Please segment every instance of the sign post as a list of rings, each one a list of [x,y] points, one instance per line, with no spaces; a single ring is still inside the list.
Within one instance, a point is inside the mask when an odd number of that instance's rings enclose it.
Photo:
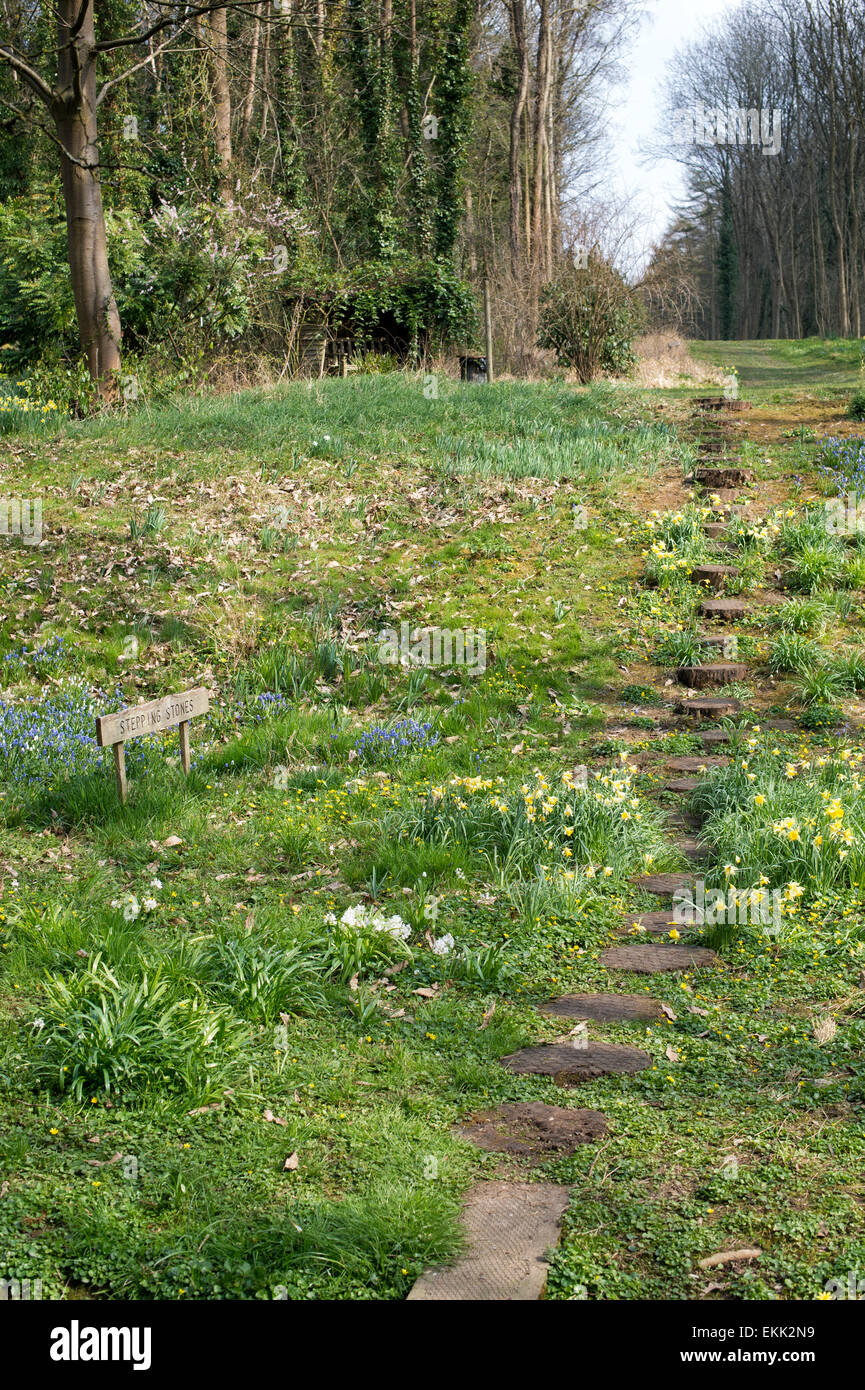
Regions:
[[[124,744],[127,739],[166,731],[177,726],[179,731],[181,764],[185,775],[190,773],[189,721],[209,710],[209,690],[198,688],[183,693],[169,696],[97,718],[96,725],[97,744],[101,747],[112,747],[114,759],[116,784],[119,798],[122,804],[126,803],[128,792]]]

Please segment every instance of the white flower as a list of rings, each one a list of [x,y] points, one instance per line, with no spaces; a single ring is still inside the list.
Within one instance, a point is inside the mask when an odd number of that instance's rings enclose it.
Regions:
[[[433,941],[432,948],[434,954],[441,956],[448,954],[454,948],[455,942],[452,935],[449,933]]]
[[[129,895],[121,899],[115,899],[111,901],[111,907],[117,909],[122,909],[124,918],[127,922],[137,918],[141,910],[140,905],[137,899],[134,895]]]
[[[386,918],[379,912],[375,912],[361,904],[346,909],[340,920],[343,925],[356,929],[371,928],[376,931],[385,932],[398,939],[407,940],[411,934],[411,927],[407,924],[396,914]]]
[[[37,1017],[37,1018],[33,1020],[32,1027],[36,1030],[42,1030],[45,1026],[45,1021],[41,1017]]]
[[[330,912],[325,915],[324,920],[325,924],[333,926],[337,925],[337,918],[333,912]]]
[[[411,926],[407,924],[396,914],[385,920],[377,915],[372,921],[372,925],[378,930],[383,930],[397,939],[406,940],[411,936]]]
[[[142,903],[142,907],[145,912],[153,912],[158,906],[158,901],[154,898],[150,897],[144,899]]]
[[[155,876],[150,882],[149,886],[157,890],[161,890],[163,886],[161,881]]]

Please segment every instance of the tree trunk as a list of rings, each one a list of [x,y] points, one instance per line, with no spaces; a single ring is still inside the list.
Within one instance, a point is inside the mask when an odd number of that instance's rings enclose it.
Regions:
[[[214,136],[220,172],[220,189],[223,199],[230,200],[232,194],[231,179],[232,151],[231,126],[231,103],[228,76],[228,45],[226,9],[219,9],[212,12],[209,19],[211,35],[213,66],[215,127]]]
[[[527,39],[526,8],[525,0],[511,0],[510,11],[513,41],[519,69],[518,84],[510,115],[509,176],[510,222],[510,253],[513,272],[518,273],[520,252],[520,220],[521,198],[520,153],[520,130],[529,87],[529,59]]]
[[[258,71],[258,60],[260,41],[262,4],[255,6],[249,77],[243,116],[241,138],[241,144],[245,147],[248,141],[254,108]]]
[[[100,395],[107,400],[116,397],[119,387],[121,325],[109,270],[105,221],[100,181],[96,105],[95,38],[93,0],[84,0],[84,15],[79,17],[79,0],[59,0],[57,28],[58,42],[58,83],[51,109],[61,147],[61,175],[66,215],[68,254],[77,321],[91,379],[99,384]]]
[[[544,215],[544,188],[545,152],[547,128],[546,115],[551,76],[550,53],[550,15],[549,0],[540,0],[534,125],[535,129],[534,176],[532,198],[532,250],[534,264],[543,276],[545,241],[543,233]]]

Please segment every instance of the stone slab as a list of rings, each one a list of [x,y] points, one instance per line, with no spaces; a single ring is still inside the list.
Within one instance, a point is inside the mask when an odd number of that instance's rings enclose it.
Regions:
[[[581,1046],[559,1043],[530,1046],[501,1058],[501,1064],[516,1074],[551,1076],[559,1086],[573,1084],[607,1075],[621,1074],[626,1075],[635,1074],[650,1065],[649,1055],[642,1050],[615,1044],[590,1042]]]
[[[519,1183],[491,1181],[477,1184],[467,1193],[462,1222],[467,1242],[467,1252],[448,1268],[429,1270],[417,1280],[408,1295],[408,1301],[538,1301],[542,1296],[547,1274],[546,1252],[557,1243],[561,1218],[569,1202],[568,1188],[549,1183]]]
[[[508,1153],[522,1157],[539,1159],[548,1155],[573,1153],[581,1144],[595,1142],[607,1133],[606,1117],[598,1110],[562,1108],[539,1102],[504,1103],[494,1109],[472,1114],[454,1128],[454,1132],[487,1151]]]

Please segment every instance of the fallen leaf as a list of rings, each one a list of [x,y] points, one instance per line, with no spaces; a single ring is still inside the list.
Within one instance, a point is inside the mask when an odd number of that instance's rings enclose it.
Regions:
[[[162,848],[172,848],[183,844],[182,838],[175,835],[171,835],[162,842]]]
[[[729,1263],[745,1260],[750,1261],[761,1257],[763,1252],[760,1248],[750,1247],[731,1251],[720,1251],[697,1262],[701,1269],[706,1269]]]
[[[494,1000],[487,1011],[485,1011],[482,1016],[482,1021],[479,1027],[479,1031],[484,1030],[488,1025],[496,1009],[496,1001]]]
[[[434,988],[421,987],[411,992],[424,998],[430,999],[436,997],[436,989]]]
[[[662,1002],[661,1007],[662,1011],[666,1017],[672,1021],[676,1021],[677,1016],[670,1006]]]
[[[219,1102],[215,1102],[192,1110],[186,1113],[191,1117],[200,1115],[216,1111],[223,1109],[223,1103]]]
[[[351,978],[349,982],[349,987],[352,992],[356,992],[358,990],[359,980],[359,974],[355,973]]]
[[[668,1045],[665,1050],[665,1055],[670,1062],[677,1062],[679,1059],[679,1055],[675,1048],[670,1045]]]
[[[299,1159],[296,1151],[286,1158],[283,1167],[283,1171],[292,1171],[297,1169],[299,1164]]]
[[[270,1109],[265,1109],[263,1113],[263,1117],[265,1121],[272,1122],[281,1126],[286,1126],[288,1121],[275,1115]]]
[[[687,1010],[691,1013],[698,1016],[704,1017],[708,1016],[708,1010],[702,1009],[694,1005],[689,1005]]]

